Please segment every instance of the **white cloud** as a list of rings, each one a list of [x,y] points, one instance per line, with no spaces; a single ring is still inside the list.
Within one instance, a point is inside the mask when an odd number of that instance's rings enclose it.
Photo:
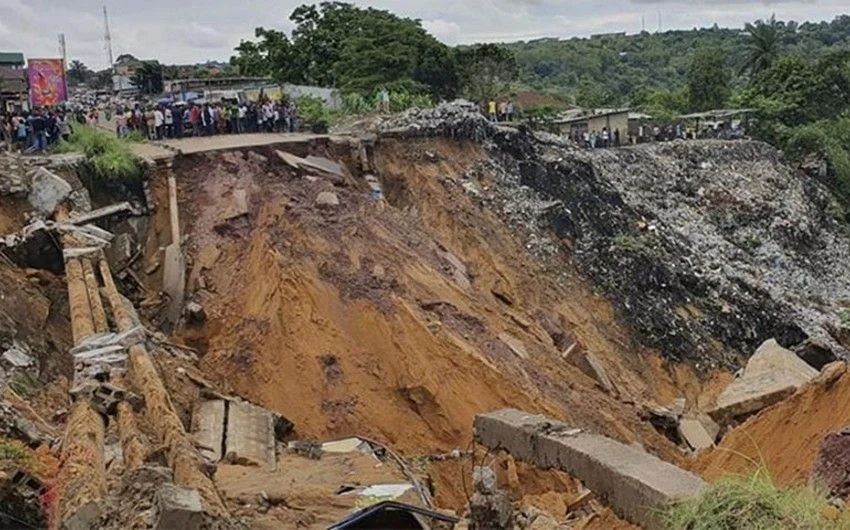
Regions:
[[[687,29],[698,26],[742,27],[745,22],[775,13],[779,19],[826,20],[849,10],[847,0],[609,0],[605,2],[590,2],[583,0],[434,0],[414,3],[409,0],[353,0],[359,5],[391,10],[399,15],[421,19],[425,28],[447,44],[554,37],[584,36],[601,32],[622,31],[637,32],[645,17],[647,29],[655,30],[660,11],[664,29]],[[223,0],[176,2],[172,0],[106,0],[110,16],[114,54],[129,53],[145,58],[156,58],[166,63],[189,63],[215,59],[227,60],[240,39],[253,37],[254,27],[288,28],[288,16],[295,7],[310,0],[254,0],[249,4]],[[102,0],[0,0],[0,51],[22,51],[28,56],[58,56],[57,33],[65,32],[69,58],[82,60],[94,69],[104,68],[107,62],[103,39]]]

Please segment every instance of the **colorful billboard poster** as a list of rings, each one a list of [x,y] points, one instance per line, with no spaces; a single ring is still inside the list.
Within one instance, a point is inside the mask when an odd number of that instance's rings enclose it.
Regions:
[[[28,59],[28,73],[30,100],[33,107],[51,107],[67,100],[67,89],[62,59]]]

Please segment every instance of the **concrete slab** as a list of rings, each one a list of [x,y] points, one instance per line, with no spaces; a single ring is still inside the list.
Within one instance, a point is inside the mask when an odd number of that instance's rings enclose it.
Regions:
[[[356,437],[326,442],[321,445],[322,452],[327,453],[341,454],[357,452],[367,453],[371,453],[371,447],[368,442]]]
[[[344,177],[344,169],[341,165],[326,158],[310,155],[300,161],[300,165],[307,168],[316,169],[323,172],[340,177]]]
[[[678,428],[678,432],[680,436],[694,451],[698,451],[709,448],[714,446],[714,441],[699,420],[695,418],[682,418],[679,423]]]
[[[200,494],[196,489],[186,488],[170,484],[163,484],[157,492],[156,498],[158,513],[157,520],[154,527],[157,530],[200,530],[203,525],[203,512]]]
[[[224,442],[224,432],[226,417],[226,404],[224,400],[212,400],[208,401],[202,401],[196,405],[192,417],[192,435],[202,455],[211,462],[221,461]]]
[[[272,469],[276,466],[274,418],[273,414],[262,408],[249,403],[231,401],[228,405],[226,440],[226,459],[236,462],[244,462]]]
[[[609,438],[582,432],[567,425],[540,415],[535,415],[511,409],[475,416],[475,440],[490,448],[504,448],[515,457],[545,469],[554,468],[560,469],[580,480],[620,516],[649,530],[659,530],[663,528],[657,518],[654,508],[674,500],[696,495],[706,487],[706,483],[695,475],[663,461],[637,447],[625,445]]]
[[[715,420],[721,423],[727,422],[734,418],[751,414],[780,401],[794,393],[799,387],[812,380],[818,375],[817,371],[802,360],[793,352],[782,347],[772,339],[762,344],[748,362],[742,375],[731,383],[718,398],[716,407],[708,413]]]
[[[518,357],[522,359],[528,359],[529,355],[523,343],[519,340],[512,336],[504,332],[499,334],[498,339],[508,346],[513,353]]]
[[[66,200],[72,191],[72,186],[58,175],[43,167],[40,167],[33,172],[31,179],[30,192],[28,196],[28,200],[31,206],[39,213],[45,216],[52,216],[59,204]]]

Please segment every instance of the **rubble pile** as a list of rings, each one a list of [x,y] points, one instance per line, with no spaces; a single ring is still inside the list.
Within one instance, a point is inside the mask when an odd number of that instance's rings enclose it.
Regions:
[[[500,128],[481,114],[476,104],[463,100],[458,100],[450,103],[444,103],[432,108],[413,108],[399,114],[384,117],[377,127],[379,133],[383,136],[442,136],[460,139],[460,138],[481,141],[493,135]]]
[[[837,211],[834,200],[822,185],[784,164],[779,152],[763,143],[710,141],[649,144],[629,148],[589,151],[577,149],[561,138],[492,124],[479,114],[474,105],[461,102],[426,110],[412,110],[385,120],[379,128],[388,134],[406,136],[440,135],[481,140],[491,158],[458,178],[444,177],[483,206],[494,209],[519,232],[528,250],[540,258],[557,258],[552,264],[570,261],[617,305],[649,346],[660,349],[668,358],[696,360],[699,368],[736,367],[739,363],[730,350],[747,356],[772,336],[817,368],[847,353],[848,342],[839,301],[848,298],[850,245],[839,224],[829,213]]]

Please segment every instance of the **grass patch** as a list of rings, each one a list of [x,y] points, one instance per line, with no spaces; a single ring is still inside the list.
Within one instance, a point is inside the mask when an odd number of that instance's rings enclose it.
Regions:
[[[17,394],[22,397],[28,397],[34,394],[42,385],[42,383],[28,372],[24,371],[18,371],[13,374],[8,383],[10,388]]]
[[[16,463],[20,463],[29,459],[29,452],[21,446],[13,443],[3,442],[0,445],[0,461],[10,461]]]
[[[82,125],[74,125],[71,136],[67,142],[63,141],[57,147],[57,152],[74,153],[82,153],[86,158],[85,167],[82,176],[91,192],[96,187],[113,184],[137,185],[147,176],[147,170],[144,164],[136,157],[131,148],[131,142],[119,138],[107,131]]]
[[[832,530],[847,527],[847,521],[834,521],[824,518],[823,511],[828,505],[827,497],[813,488],[781,488],[776,486],[767,471],[763,467],[750,476],[731,476],[722,478],[697,497],[672,504],[662,511],[661,519],[669,530]]]

